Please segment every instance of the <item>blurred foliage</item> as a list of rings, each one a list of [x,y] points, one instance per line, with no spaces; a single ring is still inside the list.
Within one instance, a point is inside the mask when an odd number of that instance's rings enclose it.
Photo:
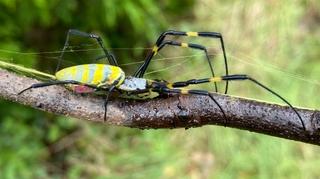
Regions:
[[[320,4],[317,0],[271,1],[217,1],[205,0],[197,1],[189,0],[185,1],[113,0],[95,0],[91,1],[33,0],[20,1],[16,0],[0,0],[0,59],[51,72],[55,69],[56,58],[48,58],[49,54],[4,53],[3,49],[21,52],[39,52],[60,50],[63,46],[67,30],[73,28],[88,32],[93,32],[102,36],[107,47],[112,49],[121,64],[142,60],[147,51],[136,49],[150,47],[160,33],[167,29],[223,32],[232,73],[248,73],[274,89],[294,104],[307,107],[320,107],[316,99],[320,73],[319,61],[320,53]],[[0,178],[58,178],[62,177],[73,178],[185,178],[210,178],[214,177],[225,178],[315,178],[320,175],[318,167],[320,163],[319,149],[314,146],[233,129],[227,129],[213,126],[187,130],[141,130],[101,125],[75,119],[71,119],[42,112],[1,100],[0,105]],[[201,72],[200,68],[194,66],[204,62],[199,60],[172,70],[165,70],[157,74],[151,74],[150,77],[162,77],[169,80],[177,77],[188,78]],[[263,91],[248,83],[231,84],[230,89],[232,94],[267,100],[277,101]],[[177,52],[177,48],[168,48],[157,57],[168,57]],[[215,44],[213,50],[216,61],[220,61],[219,44]],[[169,63],[151,65],[151,70],[164,69]],[[135,68],[123,66],[127,71],[132,72]],[[132,48],[127,51],[119,48]]]

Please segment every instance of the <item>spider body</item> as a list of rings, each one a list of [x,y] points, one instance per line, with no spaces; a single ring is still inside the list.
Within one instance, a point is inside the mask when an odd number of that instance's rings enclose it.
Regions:
[[[205,83],[214,83],[215,87],[215,92],[218,92],[216,84],[222,81],[226,81],[225,93],[227,93],[229,81],[241,81],[245,80],[253,83],[276,96],[288,105],[295,112],[297,117],[300,121],[301,125],[304,130],[306,129],[303,121],[300,115],[288,101],[277,93],[253,78],[245,74],[237,74],[229,75],[228,70],[227,59],[225,51],[223,39],[220,33],[214,32],[187,32],[170,30],[163,33],[159,36],[153,48],[147,56],[144,62],[136,71],[132,76],[126,76],[122,69],[118,65],[116,58],[104,47],[101,39],[98,35],[86,33],[76,30],[69,30],[66,41],[58,62],[57,69],[59,69],[60,62],[63,57],[65,51],[68,47],[69,39],[70,35],[96,39],[98,43],[105,53],[104,57],[108,60],[109,64],[87,64],[68,67],[56,72],[55,76],[57,80],[34,84],[20,92],[20,94],[30,89],[43,87],[53,85],[66,85],[72,90],[77,93],[83,93],[102,92],[105,97],[104,109],[105,107],[104,119],[106,122],[107,106],[110,93],[117,91],[122,98],[140,99],[153,98],[160,95],[182,94],[185,95],[200,95],[209,97],[219,108],[224,119],[226,126],[227,121],[227,117],[223,109],[220,105],[208,91],[204,90],[186,89],[185,87]],[[186,81],[168,82],[164,80],[148,79],[143,78],[144,75],[153,57],[165,46],[175,46],[194,49],[203,51],[211,71],[212,77],[197,79],[191,79]],[[223,53],[225,68],[225,75],[221,76],[215,76],[206,47],[198,44],[180,42],[169,40],[165,40],[166,36],[179,36],[198,37],[219,39]]]
[[[70,66],[72,67],[65,68],[55,73],[56,79],[62,81],[67,80],[71,80],[76,81],[83,84],[86,84],[98,87],[105,88],[114,84],[116,86],[120,85],[123,81],[125,77],[125,75],[122,69],[116,66],[103,64],[83,64],[85,65]]]
[[[140,99],[153,98],[157,96],[155,93],[151,94],[147,87],[152,83],[152,80],[148,80],[143,78],[131,77],[132,76],[125,77],[125,74],[121,68],[116,66],[104,64],[83,64],[85,65],[70,66],[72,67],[65,68],[55,73],[56,79],[60,81],[73,81],[79,84],[67,84],[66,87],[76,93],[93,93],[99,90],[104,90],[114,86],[117,91],[121,93],[120,97],[127,98]]]

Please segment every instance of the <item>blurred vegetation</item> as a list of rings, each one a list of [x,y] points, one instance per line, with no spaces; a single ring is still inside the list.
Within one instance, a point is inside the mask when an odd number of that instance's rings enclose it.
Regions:
[[[245,73],[253,76],[277,91],[294,104],[298,106],[320,108],[316,93],[319,86],[320,66],[319,62],[320,52],[320,2],[315,0],[271,1],[219,1],[203,0],[171,1],[167,0],[157,1],[139,0],[135,1],[97,0],[90,1],[34,0],[19,1],[15,0],[0,0],[0,59],[42,70],[53,72],[57,58],[48,58],[49,54],[6,53],[2,50],[25,52],[33,52],[56,51],[62,49],[67,30],[73,28],[88,32],[93,32],[102,36],[107,47],[113,51],[121,64],[142,60],[146,53],[145,48],[149,48],[161,32],[168,29],[199,31],[218,31],[224,35],[231,73]],[[305,144],[238,130],[214,126],[185,130],[140,130],[111,126],[107,126],[45,113],[5,101],[0,101],[0,178],[58,178],[62,177],[73,178],[182,178],[186,177],[194,178],[317,178],[320,174],[320,156],[318,147]],[[198,75],[202,70],[194,65],[206,65],[204,61],[197,61],[172,70],[167,70],[147,76],[173,80]],[[246,82],[230,84],[231,94],[265,100],[278,102],[277,99]],[[219,68],[223,64],[218,42],[212,50]],[[176,56],[177,48],[166,48],[157,58]],[[154,63],[150,70],[164,69],[169,63],[160,64]],[[124,66],[125,70],[131,73],[136,67]],[[197,53],[189,50],[187,55]],[[127,50],[121,48],[132,48]]]

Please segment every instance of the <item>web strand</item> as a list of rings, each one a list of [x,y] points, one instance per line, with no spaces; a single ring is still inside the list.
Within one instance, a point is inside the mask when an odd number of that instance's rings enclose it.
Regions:
[[[271,73],[278,72],[284,75],[297,80],[309,83],[310,84],[320,86],[320,80],[312,79],[301,74],[295,73],[281,69],[281,68],[269,63],[261,65],[258,60],[246,55],[242,58],[231,54],[229,51],[228,56],[230,60],[235,60],[243,64],[244,64],[256,67],[264,71],[271,72]],[[148,75],[169,70],[182,65],[186,63],[190,60],[195,57],[204,56],[204,54],[200,54],[182,56],[166,57],[157,54],[161,57],[156,59],[152,62],[169,61],[177,61],[177,64],[171,65],[165,68],[158,70],[150,71],[147,73]],[[31,52],[22,52],[4,49],[0,49],[0,53],[12,54],[26,56],[30,55],[31,56],[38,56],[42,58],[54,60],[58,60],[58,56],[62,51],[60,50],[53,51]],[[101,48],[89,48],[85,49],[76,49],[66,50],[65,53],[69,53],[95,51],[101,51]],[[143,47],[131,48],[124,47],[122,48],[107,48],[114,51],[121,50],[149,50],[153,48],[147,48]],[[142,58],[137,60],[133,60],[134,62],[125,63],[121,63],[120,66],[128,66],[141,64],[145,61]],[[76,63],[71,61],[63,60],[63,62],[69,65],[76,65]],[[210,56],[214,55],[215,56],[219,55],[223,52],[218,51],[217,53],[213,54],[209,54]],[[56,54],[57,56],[45,56],[52,54]],[[69,46],[69,48],[80,47],[78,46]],[[210,47],[207,49],[214,48],[218,48],[216,47]],[[10,61],[14,61],[11,58]],[[263,66],[263,68],[260,67]]]

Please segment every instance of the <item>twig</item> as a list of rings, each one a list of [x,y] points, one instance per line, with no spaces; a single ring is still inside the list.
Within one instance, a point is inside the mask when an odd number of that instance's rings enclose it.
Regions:
[[[202,96],[196,96],[187,95],[183,96],[176,96],[164,99],[154,99],[146,101],[138,101],[119,99],[115,99],[109,103],[108,108],[107,120],[106,124],[110,124],[145,129],[168,128],[182,128],[199,127],[205,125],[224,125],[224,119],[218,107],[209,98]],[[226,113],[228,122],[226,126],[257,132],[318,145],[320,145],[320,111],[316,110],[302,109],[297,109],[303,120],[307,130],[304,131],[298,117],[291,108],[284,106],[240,98],[217,94],[213,94],[214,98],[220,103]],[[34,108],[53,113],[92,121],[103,122],[104,111],[102,98],[98,96],[85,96],[74,94],[66,89],[62,86],[53,86],[35,89],[26,92],[21,95],[16,95],[19,91],[39,81],[0,69],[0,96],[5,99],[33,107]]]

